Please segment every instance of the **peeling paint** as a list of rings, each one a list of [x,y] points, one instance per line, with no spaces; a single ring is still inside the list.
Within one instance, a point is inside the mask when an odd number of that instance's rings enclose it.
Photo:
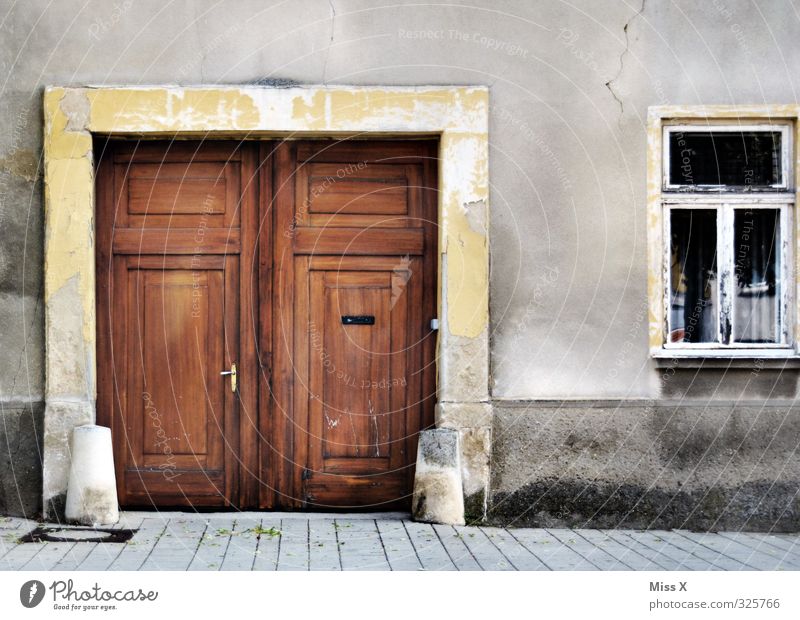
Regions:
[[[238,89],[170,89],[148,88],[144,89],[99,89],[86,91],[91,106],[90,129],[95,132],[106,133],[191,132],[248,130],[258,128],[261,118],[258,107],[252,97]]]

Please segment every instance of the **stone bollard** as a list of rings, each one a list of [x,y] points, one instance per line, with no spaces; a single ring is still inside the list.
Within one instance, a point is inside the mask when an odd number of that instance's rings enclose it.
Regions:
[[[412,517],[417,521],[455,525],[463,525],[465,520],[460,457],[459,435],[457,430],[441,428],[423,431],[419,433],[419,439],[412,504]]]
[[[119,515],[111,435],[110,428],[94,425],[83,425],[75,428],[72,435],[71,462],[67,492],[65,516],[68,521],[96,527],[102,525],[110,525],[119,521]]]

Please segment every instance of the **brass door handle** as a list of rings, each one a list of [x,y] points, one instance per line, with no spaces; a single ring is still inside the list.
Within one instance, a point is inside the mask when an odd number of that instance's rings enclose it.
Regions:
[[[235,393],[237,390],[237,370],[236,363],[232,363],[230,370],[220,372],[220,375],[225,376],[231,376],[231,391]]]

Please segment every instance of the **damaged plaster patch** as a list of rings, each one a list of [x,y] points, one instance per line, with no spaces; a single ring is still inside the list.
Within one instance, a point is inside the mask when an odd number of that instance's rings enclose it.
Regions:
[[[486,220],[487,208],[486,201],[481,199],[476,201],[470,202],[465,204],[464,207],[469,226],[472,231],[480,235],[485,236],[486,234]]]
[[[4,170],[13,175],[23,179],[29,182],[33,182],[37,180],[41,174],[39,167],[39,162],[38,158],[32,150],[26,149],[20,149],[12,152],[4,157],[0,158],[0,170]]]
[[[66,127],[66,131],[82,132],[86,130],[89,122],[90,112],[90,103],[83,89],[69,89],[65,91],[60,103],[61,110],[67,119]]]

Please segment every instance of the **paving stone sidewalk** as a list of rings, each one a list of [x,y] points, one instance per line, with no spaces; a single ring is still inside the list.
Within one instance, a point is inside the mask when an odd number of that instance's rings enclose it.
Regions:
[[[217,513],[213,514],[125,512],[116,528],[129,528],[138,530],[127,543],[67,542],[19,543],[19,538],[41,524],[27,519],[0,517],[0,570],[457,570],[800,570],[800,534],[770,534],[735,532],[707,534],[684,531],[501,528],[480,526],[455,527],[415,523],[402,513],[357,514]]]

